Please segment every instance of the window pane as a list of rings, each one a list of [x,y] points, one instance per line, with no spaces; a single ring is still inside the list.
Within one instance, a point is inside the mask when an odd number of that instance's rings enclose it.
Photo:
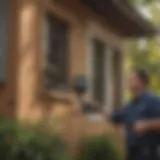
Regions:
[[[46,81],[48,89],[49,88],[64,88],[67,86],[68,78],[68,26],[64,23],[57,19],[51,16],[49,16],[48,19],[48,33],[49,33],[47,37],[48,37],[48,45],[47,62]]]
[[[122,104],[122,92],[121,94],[122,86],[122,53],[120,51],[116,50],[115,52],[114,50],[112,57],[113,57],[112,62],[113,65],[112,68],[113,84],[114,84],[113,87],[114,91],[113,89],[114,93],[113,91],[114,102],[113,106],[115,109],[119,108]]]
[[[1,0],[0,3],[0,82],[4,82],[6,78],[7,67],[6,66],[7,50],[8,34],[8,24],[9,8],[9,0]]]
[[[102,104],[106,101],[104,100],[105,86],[105,73],[104,75],[105,71],[105,44],[103,42],[96,40],[95,39],[93,43],[94,45],[94,51],[93,56],[94,54],[93,70],[94,75],[93,86],[94,90],[93,88],[93,97],[95,101],[97,101]]]

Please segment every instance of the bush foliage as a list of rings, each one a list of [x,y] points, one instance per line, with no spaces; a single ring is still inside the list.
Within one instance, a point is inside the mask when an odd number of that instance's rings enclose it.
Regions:
[[[64,142],[59,136],[39,131],[39,130],[20,127],[20,126],[17,122],[8,120],[1,118],[0,121],[0,159],[7,160],[68,160],[70,159],[67,150],[67,148]]]
[[[20,125],[15,121],[8,120],[3,118],[0,118],[0,159],[7,160],[69,160],[71,159],[68,153],[66,143],[64,143],[63,139],[57,135],[50,134],[44,131],[44,129],[38,129],[42,127],[39,126],[35,128],[31,128],[23,127]],[[107,136],[96,136],[87,138],[88,137],[80,141],[80,144],[78,149],[80,153],[77,159],[80,160],[121,160],[121,156],[119,152],[111,138]]]
[[[122,160],[122,157],[113,140],[109,137],[105,135],[100,135],[102,136],[96,136],[83,139],[83,141],[81,142],[79,147],[80,151],[79,157],[78,160]]]

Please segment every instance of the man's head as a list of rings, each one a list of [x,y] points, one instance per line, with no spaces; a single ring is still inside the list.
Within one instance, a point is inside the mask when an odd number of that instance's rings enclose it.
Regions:
[[[133,69],[130,74],[129,76],[128,85],[130,92],[134,95],[140,94],[142,92],[148,87],[149,83],[149,74],[147,70],[143,69]]]

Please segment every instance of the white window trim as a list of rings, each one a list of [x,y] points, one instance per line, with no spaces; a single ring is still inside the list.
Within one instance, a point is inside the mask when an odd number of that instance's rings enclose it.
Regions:
[[[92,96],[93,94],[93,57],[93,45],[92,41],[95,39],[97,39],[103,41],[105,44],[106,49],[105,54],[105,61],[106,66],[105,79],[105,91],[104,95],[105,100],[104,109],[106,112],[112,112],[113,110],[112,106],[113,104],[113,98],[112,94],[113,90],[112,83],[112,76],[110,72],[112,71],[111,66],[112,68],[112,60],[111,62],[112,56],[112,48],[119,48],[120,44],[120,38],[109,32],[108,33],[105,27],[105,29],[95,23],[90,23],[89,28],[88,26],[88,31],[86,35],[86,42],[87,46],[86,51],[86,72],[88,83],[88,96],[89,100],[93,100]],[[96,116],[95,118],[92,119],[96,119]],[[98,117],[97,118],[98,120]]]
[[[104,97],[105,101],[104,106],[108,111],[109,107],[107,106],[111,106],[111,97],[109,96],[111,89],[111,77],[110,75],[111,65],[112,67],[111,62],[111,57],[112,53],[110,48],[109,47],[107,43],[105,43],[105,65],[104,67],[106,68],[104,73],[105,75],[105,84]],[[93,49],[94,47],[92,43],[92,42],[95,37],[91,40],[90,39],[89,47],[88,45],[89,51],[87,53],[87,71],[88,87],[88,95],[90,100],[93,100],[93,80],[94,76],[93,69],[94,56],[93,51],[94,53]],[[104,42],[103,39],[98,39],[101,40]]]

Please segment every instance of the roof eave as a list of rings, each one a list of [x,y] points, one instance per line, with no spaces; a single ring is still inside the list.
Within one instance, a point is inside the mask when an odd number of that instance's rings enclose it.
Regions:
[[[152,36],[156,35],[157,32],[155,27],[154,27],[152,23],[145,19],[136,9],[132,4],[128,2],[128,0],[84,0],[80,0],[82,1],[88,6],[98,13],[104,17],[109,21],[109,25],[112,27],[117,27],[122,34],[123,36],[130,37],[152,37]]]

